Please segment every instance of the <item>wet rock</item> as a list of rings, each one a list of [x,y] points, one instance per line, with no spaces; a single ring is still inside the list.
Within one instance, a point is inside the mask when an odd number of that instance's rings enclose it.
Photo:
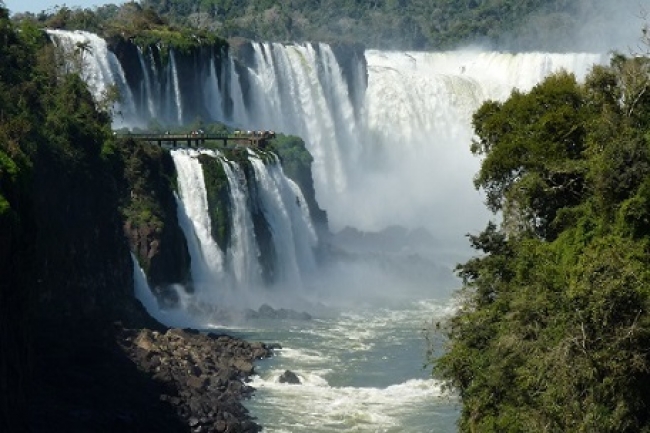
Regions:
[[[219,433],[225,432],[227,427],[227,423],[223,420],[218,420],[214,426],[215,431]]]
[[[313,319],[307,312],[299,312],[294,310],[281,308],[282,309],[275,309],[267,304],[263,304],[257,311],[249,309],[244,313],[247,319],[263,319],[286,320],[293,320],[304,321]]]
[[[237,360],[234,365],[235,368],[243,374],[243,375],[248,376],[252,375],[254,372],[254,368],[253,364],[249,361],[245,360]]]
[[[279,378],[279,382],[281,383],[296,384],[301,384],[301,382],[298,376],[293,372],[289,370],[286,370]]]
[[[250,397],[253,388],[242,384],[254,371],[253,360],[271,356],[272,350],[263,343],[250,343],[225,335],[210,334],[206,335],[193,330],[170,329],[163,333],[153,332],[146,330],[128,331],[122,340],[124,350],[140,369],[152,375],[153,379],[164,385],[165,392],[159,399],[170,404],[191,431],[210,433],[217,432],[257,432],[261,430],[252,420],[241,403],[241,399]]]

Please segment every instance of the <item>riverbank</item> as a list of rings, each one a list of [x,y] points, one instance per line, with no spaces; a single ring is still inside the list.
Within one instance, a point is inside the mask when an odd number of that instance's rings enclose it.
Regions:
[[[254,360],[271,356],[271,349],[262,343],[252,343],[225,335],[203,334],[193,330],[169,329],[128,329],[116,323],[112,329],[97,330],[83,329],[45,332],[36,343],[35,363],[36,379],[33,389],[34,398],[29,417],[25,422],[25,431],[107,432],[185,432],[206,433],[237,432],[248,433],[261,431],[242,403],[242,399],[249,398],[254,389],[245,384],[254,371]]]

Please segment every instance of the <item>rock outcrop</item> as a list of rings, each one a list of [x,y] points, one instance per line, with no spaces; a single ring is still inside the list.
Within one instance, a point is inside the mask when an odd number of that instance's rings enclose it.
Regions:
[[[301,384],[301,382],[298,376],[293,372],[289,370],[287,370],[279,377],[278,381],[281,383],[294,384]]]
[[[165,332],[143,330],[125,330],[122,345],[127,355],[143,371],[152,376],[155,381],[164,385],[165,392],[160,395],[160,399],[170,404],[181,419],[195,432],[256,432],[262,429],[254,423],[240,400],[251,396],[253,389],[244,382],[254,373],[253,361],[270,356],[272,351],[262,343],[251,343],[225,335],[203,334],[190,330],[170,329]]]
[[[123,205],[121,206],[124,219],[124,231],[131,249],[135,253],[141,267],[146,271],[150,286],[159,294],[164,291],[164,287],[173,284],[187,284],[190,279],[190,258],[186,240],[178,223],[176,202],[173,193],[173,187],[176,175],[174,165],[170,155],[159,147],[130,140],[122,143],[120,150],[123,162],[122,171],[119,175]]]

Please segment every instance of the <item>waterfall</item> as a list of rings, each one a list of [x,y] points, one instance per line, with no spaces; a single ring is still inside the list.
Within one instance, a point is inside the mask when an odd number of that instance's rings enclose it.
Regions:
[[[180,123],[190,119],[217,120],[242,130],[272,130],[302,136],[314,160],[312,167],[317,201],[327,212],[330,228],[335,232],[349,226],[368,231],[378,231],[396,224],[411,229],[425,228],[441,241],[465,245],[464,233],[481,229],[489,216],[482,203],[483,199],[474,189],[472,179],[481,162],[468,152],[473,135],[471,115],[486,99],[505,100],[513,89],[527,91],[549,74],[563,69],[573,72],[582,80],[593,64],[606,62],[609,56],[596,54],[510,53],[474,50],[439,52],[399,52],[372,50],[339,56],[326,44],[251,43],[251,50],[245,59],[219,58],[216,53],[206,50],[190,58],[170,51],[169,62],[160,76],[145,73],[145,87],[163,92],[153,104],[164,122]],[[110,83],[122,80],[123,73],[100,74],[115,69],[104,42],[101,48],[93,48],[93,70],[98,78],[88,77],[89,82]],[[62,39],[74,40],[80,37],[76,32],[51,31]],[[140,113],[132,117],[142,124],[149,115]],[[190,71],[179,63],[193,61]],[[92,44],[102,45],[94,36]]]
[[[254,176],[248,179],[242,167],[234,161],[228,161],[221,153],[209,150],[176,149],[171,152],[177,172],[180,196],[177,203],[180,224],[187,239],[192,264],[191,271],[196,291],[194,302],[214,305],[225,303],[232,305],[253,305],[265,298],[260,260],[260,249],[256,237],[251,208],[259,207],[270,230],[275,260],[273,264],[274,284],[281,290],[292,289],[299,292],[303,290],[305,277],[317,267],[313,249],[317,246],[317,235],[313,226],[305,198],[297,184],[285,176],[278,160],[267,153],[264,163],[259,155],[251,150],[248,157]],[[228,183],[230,210],[230,238],[228,244],[219,246],[212,236],[209,206],[202,164],[197,158],[201,155],[216,159],[224,170]]]
[[[241,78],[235,65],[234,59],[230,56],[229,61],[229,70],[232,75],[227,77],[228,82],[229,94],[232,98],[233,102],[231,117],[233,119],[242,126],[241,129],[246,130],[256,129],[255,126],[251,122],[246,112],[241,84]]]
[[[78,42],[88,43],[91,49],[85,58],[84,76],[96,96],[113,83],[123,90],[122,112],[127,114],[114,120],[116,124],[149,122],[152,116],[161,124],[191,120],[219,121],[242,130],[273,130],[302,137],[314,159],[312,166],[317,203],[327,212],[330,229],[335,232],[351,227],[364,231],[379,231],[397,226],[410,230],[426,229],[443,255],[449,250],[463,258],[469,252],[464,234],[481,230],[490,217],[472,183],[481,162],[468,151],[473,137],[471,116],[485,100],[505,100],[515,88],[526,92],[550,74],[564,69],[574,73],[582,81],[593,65],[608,62],[609,55],[582,53],[509,53],[475,50],[436,52],[407,52],[368,50],[364,53],[320,43],[291,44],[254,43],[242,50],[242,58],[223,57],[209,49],[187,56],[169,50],[169,62],[159,70],[139,52],[145,89],[129,89],[116,57],[107,50],[106,43],[96,36],[80,32],[49,31],[54,42],[74,50]],[[315,265],[313,250],[315,238],[307,213],[306,201],[276,162],[264,163],[256,154],[249,157],[255,185],[245,185],[235,163],[222,161],[230,186],[232,214],[237,226],[231,233],[230,245],[219,247],[211,237],[204,182],[197,151],[175,151],[173,155],[179,175],[180,199],[188,229],[197,243],[192,262],[194,279],[241,289],[256,284],[260,269],[252,239],[251,202],[263,213],[269,227],[277,262],[277,281],[292,286],[301,286]],[[132,94],[149,94],[144,112],[126,115],[135,109]],[[237,210],[247,202],[248,210]]]
[[[359,141],[354,132],[357,128],[352,115],[353,111],[347,85],[330,49],[324,43],[317,46],[310,44],[299,45],[263,44],[253,43],[256,67],[249,70],[251,99],[255,102],[242,118],[233,117],[233,122],[237,124],[247,120],[254,129],[272,129],[300,136],[307,140],[314,159],[314,174],[317,185],[328,185],[334,195],[346,189],[348,172],[355,162],[347,158],[349,154],[355,154]],[[320,189],[318,199],[324,191]],[[235,114],[242,112],[236,108]]]
[[[303,274],[315,269],[315,260],[313,252],[317,239],[304,198],[298,186],[285,176],[277,159],[273,164],[265,164],[256,154],[250,154],[249,160],[253,166],[257,183],[260,206],[270,226],[276,253],[278,257],[277,265],[278,281],[284,286],[295,288],[303,287]]]
[[[246,290],[261,285],[261,270],[259,264],[260,251],[256,242],[253,223],[250,211],[248,187],[244,173],[238,164],[222,160],[222,166],[227,176],[229,185],[232,217],[232,229],[229,253],[229,263],[236,286]]]
[[[331,48],[323,44],[290,45],[253,43],[254,59],[248,66],[250,92],[255,103],[250,107],[235,105],[233,122],[295,134],[303,137],[314,158],[313,168],[318,202],[327,211],[331,229],[337,231],[347,226],[374,232],[396,224],[411,229],[423,227],[444,243],[465,246],[464,233],[481,229],[489,217],[471,181],[481,162],[469,153],[472,136],[471,114],[487,99],[505,100],[514,88],[527,91],[549,74],[564,69],[575,73],[582,80],[593,64],[607,62],[607,56],[595,54],[509,53],[474,51],[460,51],[435,53],[413,52],[366,51],[368,86],[362,94],[353,91],[364,81],[358,59],[348,69],[354,71],[347,79]]]
[[[208,208],[207,195],[202,167],[197,158],[201,152],[193,150],[180,149],[171,151],[178,175],[178,183],[180,194],[179,211],[182,211],[180,220],[186,236],[192,257],[192,279],[201,286],[218,284],[223,279],[224,263],[223,253],[211,234],[211,223]],[[183,220],[192,223],[186,227],[182,224]],[[198,240],[198,243],[194,244],[194,239]]]
[[[208,75],[204,82],[204,87],[209,95],[213,95],[214,98],[208,108],[213,119],[224,119],[222,92],[217,73],[216,59],[213,56],[210,60]]]
[[[119,127],[126,126],[135,126],[129,121],[135,117],[137,111],[132,91],[128,85],[122,68],[117,58],[108,48],[106,41],[95,34],[83,31],[68,31],[51,29],[46,31],[52,41],[64,54],[63,65],[65,69],[64,72],[74,72],[78,67],[82,77],[87,83],[97,102],[102,102],[112,86],[116,86],[121,96],[121,101],[115,103],[113,109],[115,126]],[[77,66],[74,59],[77,55],[81,62]]]
[[[142,70],[143,76],[143,86],[141,99],[142,101],[141,106],[146,106],[148,111],[148,116],[152,118],[157,118],[157,105],[154,99],[154,94],[151,82],[152,80],[150,76],[150,70],[147,66],[144,56],[140,47],[138,47],[138,59]]]
[[[170,83],[172,87],[173,93],[173,100],[175,103],[174,107],[176,112],[177,120],[178,124],[181,125],[183,124],[183,108],[181,90],[179,80],[178,70],[176,64],[175,55],[173,50],[170,50],[169,54],[170,60],[169,69],[170,67],[170,76],[171,78]]]

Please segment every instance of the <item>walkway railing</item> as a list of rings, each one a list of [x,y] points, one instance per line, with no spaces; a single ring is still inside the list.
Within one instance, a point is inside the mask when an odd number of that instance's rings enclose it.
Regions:
[[[274,131],[236,131],[233,133],[225,133],[209,134],[198,131],[194,131],[186,134],[167,133],[161,134],[140,133],[134,134],[129,133],[125,134],[114,134],[117,138],[154,143],[160,146],[166,145],[176,147],[185,145],[188,147],[201,147],[207,142],[222,142],[223,147],[227,147],[246,146],[265,148],[269,140],[276,137]]]

